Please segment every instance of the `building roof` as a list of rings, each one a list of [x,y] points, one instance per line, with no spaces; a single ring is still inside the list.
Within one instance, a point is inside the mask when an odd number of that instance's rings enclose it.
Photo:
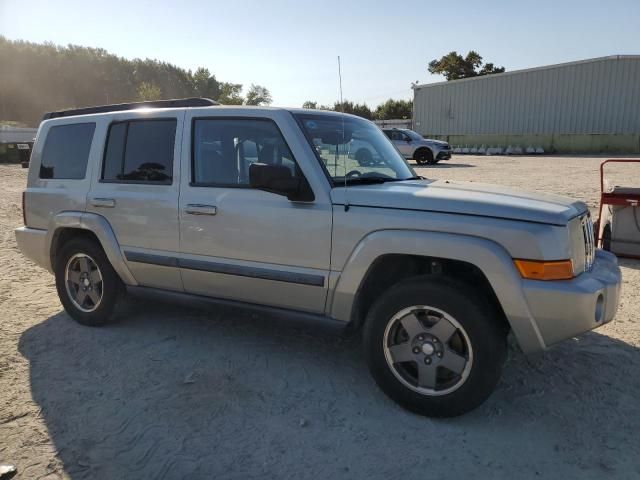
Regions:
[[[9,126],[5,125],[0,125],[0,143],[28,143],[32,142],[38,130],[34,128],[22,128]]]
[[[509,71],[502,73],[479,76],[453,80],[447,81],[448,80],[436,82],[416,85],[412,89],[417,90],[423,88],[446,84],[453,84],[471,81],[478,81],[503,77],[511,75],[522,74],[535,71],[539,71],[553,69],[564,68],[582,64],[616,60],[631,59],[640,61],[640,55],[612,55],[610,56],[598,57],[594,58],[562,63]]]

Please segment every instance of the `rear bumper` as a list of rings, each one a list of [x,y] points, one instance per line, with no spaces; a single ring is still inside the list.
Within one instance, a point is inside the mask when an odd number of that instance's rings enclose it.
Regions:
[[[51,272],[50,256],[47,248],[47,230],[37,229],[26,227],[21,227],[15,230],[16,241],[19,248],[23,255],[24,255],[35,263]]]
[[[582,274],[571,280],[550,282],[527,280],[523,281],[523,289],[528,306],[541,337],[545,348],[560,341],[593,329],[611,321],[615,316],[619,302],[621,282],[621,272],[615,256],[602,250],[597,250],[594,264],[591,270]]]

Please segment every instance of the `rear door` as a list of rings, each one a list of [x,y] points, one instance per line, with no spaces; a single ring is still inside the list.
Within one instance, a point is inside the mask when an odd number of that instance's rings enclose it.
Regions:
[[[108,220],[124,253],[129,268],[140,285],[177,290],[182,290],[180,272],[172,259],[179,248],[179,227],[178,208],[180,165],[180,151],[184,110],[161,110],[146,112],[142,115],[129,112],[111,116],[110,121],[102,125],[104,144],[101,166],[93,176],[92,183],[87,199],[87,211],[101,215]]]

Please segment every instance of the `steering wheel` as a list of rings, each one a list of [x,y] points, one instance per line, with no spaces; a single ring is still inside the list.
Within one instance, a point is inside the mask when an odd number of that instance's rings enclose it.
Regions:
[[[358,170],[351,170],[346,174],[346,178],[351,178],[358,177],[362,176],[362,173]]]

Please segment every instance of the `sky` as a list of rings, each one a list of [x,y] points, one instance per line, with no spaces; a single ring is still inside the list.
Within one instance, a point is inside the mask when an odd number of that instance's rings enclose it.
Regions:
[[[268,0],[209,1],[199,0],[148,1],[0,0],[0,34],[10,39],[98,47],[127,58],[153,58],[194,70],[200,66],[208,68],[220,80],[248,85],[255,83],[270,89],[276,106],[298,107],[308,100],[330,105],[339,98],[337,56],[342,59],[343,98],[373,107],[389,98],[412,98],[410,84],[443,81],[443,77],[428,74],[427,62],[454,50],[464,54],[475,49],[487,61],[512,70],[609,55],[640,53],[640,0],[458,0],[440,1],[318,0],[314,1]]]

